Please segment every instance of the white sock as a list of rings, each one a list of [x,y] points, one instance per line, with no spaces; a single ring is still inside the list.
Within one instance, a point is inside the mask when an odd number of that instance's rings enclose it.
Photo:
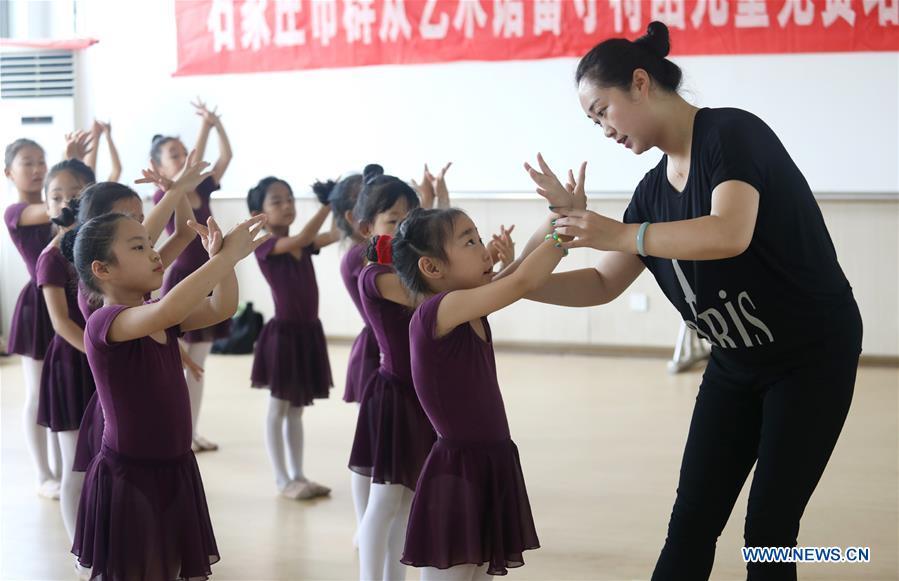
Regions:
[[[289,406],[286,413],[286,420],[284,424],[284,437],[286,448],[286,455],[287,463],[291,480],[306,481],[303,469],[304,441],[304,433],[302,417],[304,409],[302,406]]]
[[[185,370],[186,383],[188,387],[191,409],[191,413],[193,432],[193,436],[196,437],[198,433],[197,428],[199,415],[203,397],[204,385],[204,378],[197,380],[189,370]],[[186,351],[188,355],[196,364],[205,369],[205,362],[212,348],[212,342],[202,342],[198,343],[190,343],[186,344]]]
[[[48,429],[36,423],[37,419],[40,383],[43,361],[24,357],[20,357],[25,383],[25,403],[22,418],[24,432],[27,446],[37,473],[37,484],[40,485],[44,482],[53,478],[48,458]]]
[[[57,432],[61,449],[62,465],[62,474],[60,494],[60,503],[63,520],[70,543],[74,541],[74,537],[79,503],[84,480],[84,473],[72,471],[73,463],[79,430]]]
[[[268,454],[275,474],[276,483],[280,491],[284,488],[290,480],[286,467],[284,449],[284,430],[287,411],[289,407],[289,402],[270,396],[269,406],[265,424],[265,442]]]
[[[402,485],[388,485],[371,483],[369,499],[358,533],[359,547],[360,575],[360,581],[373,581],[382,579],[384,573],[387,556],[389,532],[395,518],[400,511],[405,489]]]
[[[407,568],[401,561],[406,536],[406,532],[413,495],[412,491],[403,486],[403,494],[398,511],[393,520],[389,533],[383,579],[391,581],[405,581]]]

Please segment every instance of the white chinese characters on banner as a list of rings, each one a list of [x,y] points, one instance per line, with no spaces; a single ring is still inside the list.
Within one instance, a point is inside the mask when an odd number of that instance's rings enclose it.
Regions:
[[[574,5],[577,16],[583,21],[584,31],[587,34],[591,34],[595,32],[597,28],[597,13],[596,0],[574,0]]]
[[[235,50],[234,9],[233,0],[213,0],[211,9],[207,18],[207,29],[213,34],[213,49],[215,53],[219,53],[224,49],[231,51]]]
[[[712,26],[721,27],[727,24],[729,12],[729,4],[728,0],[699,0],[691,16],[691,21],[694,28],[700,28],[707,12],[709,22]]]
[[[281,47],[297,46],[304,45],[306,41],[305,30],[301,30],[297,28],[297,19],[298,13],[302,12],[302,4],[301,0],[275,0],[275,26],[274,45]]]
[[[345,30],[347,42],[351,44],[360,41],[369,46],[372,41],[371,29],[376,20],[376,14],[373,7],[374,0],[344,0],[343,25]]]
[[[822,13],[822,21],[825,27],[831,26],[836,20],[841,18],[853,26],[855,22],[855,12],[852,6],[852,0],[826,0],[825,10]]]
[[[636,32],[641,30],[642,21],[641,12],[641,0],[609,0],[609,3],[614,13],[614,26],[617,33],[624,32],[624,22],[626,21],[630,32]]]
[[[241,44],[242,48],[257,51],[263,46],[267,46],[270,42],[271,36],[271,32],[265,17],[265,13],[267,6],[267,0],[246,0],[240,8],[241,20]]]
[[[457,30],[462,31],[465,37],[469,39],[474,37],[475,26],[482,28],[486,25],[487,15],[480,3],[480,0],[460,0],[457,9],[453,22],[453,27]]]
[[[899,0],[863,0],[864,11],[866,15],[870,14],[872,10],[876,7],[878,11],[878,24],[881,26],[886,26],[890,24],[895,25],[899,25]]]
[[[651,5],[651,20],[662,22],[671,28],[685,29],[685,6],[684,0],[652,0]]]
[[[807,26],[811,25],[814,19],[814,6],[811,0],[792,0],[785,3],[777,17],[780,27],[784,27],[792,20],[796,25],[803,26]]]
[[[401,33],[406,40],[411,39],[412,30],[405,11],[404,0],[385,0],[379,32],[379,37],[382,42],[387,42],[388,38],[391,42],[396,42]]]
[[[422,15],[419,28],[421,37],[428,40],[440,40],[446,38],[449,26],[449,16],[445,13],[440,13],[437,23],[432,21],[437,4],[437,0],[427,0]]]
[[[560,0],[534,0],[533,4],[534,10],[534,35],[539,36],[545,32],[549,32],[558,37],[561,33],[561,27],[562,5]]]
[[[313,38],[317,39],[322,46],[328,46],[330,42],[337,34],[337,5],[336,0],[311,0],[312,14],[312,22]]]
[[[520,38],[524,36],[524,5],[523,0],[494,0],[493,7],[493,33],[495,37],[507,38]]]
[[[735,21],[735,27],[742,28],[769,27],[769,18],[766,5],[765,0],[737,0],[737,5]]]

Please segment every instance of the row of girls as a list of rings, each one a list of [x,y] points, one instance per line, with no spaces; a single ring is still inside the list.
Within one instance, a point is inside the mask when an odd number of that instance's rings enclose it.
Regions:
[[[351,351],[344,400],[360,403],[355,438],[349,457],[362,579],[402,578],[407,565],[423,567],[424,578],[470,579],[491,576],[523,564],[522,552],[539,546],[515,446],[511,440],[497,381],[490,329],[485,316],[512,303],[544,282],[565,252],[547,219],[516,260],[510,230],[504,229],[485,245],[470,217],[450,206],[445,177],[448,165],[411,186],[372,163],[361,173],[313,186],[322,206],[296,235],[288,234],[296,216],[293,192],[287,181],[272,177],[261,180],[247,195],[250,218],[224,234],[210,214],[209,197],[218,187],[232,156],[220,117],[197,102],[203,130],[191,154],[178,138],[155,136],[150,167],[137,182],[157,184],[154,207],[145,217],[139,195],[116,181],[95,183],[91,167],[77,158],[97,145],[99,137],[72,136],[73,150],[47,172],[44,151],[34,142],[19,139],[6,149],[6,172],[21,200],[6,210],[6,224],[32,275],[16,306],[10,349],[22,355],[28,393],[24,423],[42,497],[59,496],[78,571],[83,577],[166,579],[207,577],[219,556],[194,452],[217,448],[196,432],[204,362],[211,340],[225,335],[239,297],[234,265],[253,252],[274,296],[275,315],[258,338],[251,376],[252,386],[271,390],[265,440],[280,494],[302,500],[328,494],[330,489],[307,478],[303,470],[303,409],[328,393],[332,383],[312,261],[320,249],[343,238],[348,245],[340,271],[366,325]],[[62,443],[62,465],[56,473],[50,468],[43,425]],[[216,129],[221,153],[214,165],[201,162],[207,136]],[[562,187],[541,160],[541,171],[527,167],[537,185]],[[585,204],[582,173],[563,188],[576,204]],[[333,228],[321,231],[330,213]],[[156,248],[164,228],[171,234]],[[161,287],[161,299],[148,300]]]

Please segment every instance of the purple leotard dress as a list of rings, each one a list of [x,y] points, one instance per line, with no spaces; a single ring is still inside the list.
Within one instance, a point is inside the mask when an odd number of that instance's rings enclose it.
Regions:
[[[362,244],[358,244],[351,247],[342,258],[340,266],[340,274],[350,296],[364,322],[364,326],[354,341],[351,350],[348,361],[346,383],[343,399],[347,402],[361,402],[364,388],[378,368],[380,363],[380,354],[377,341],[363,308],[359,292],[358,280],[361,271],[365,264],[364,255],[366,247]]]

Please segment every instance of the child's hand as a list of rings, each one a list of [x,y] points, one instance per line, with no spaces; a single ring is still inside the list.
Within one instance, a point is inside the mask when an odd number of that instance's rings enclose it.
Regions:
[[[524,164],[525,169],[537,186],[537,193],[542,196],[549,202],[550,208],[567,209],[582,209],[586,207],[586,197],[582,198],[575,193],[576,187],[570,191],[564,187],[540,154],[538,152],[537,159],[540,168],[540,172],[527,163]],[[586,164],[581,165],[581,177],[585,170]]]
[[[491,241],[487,245],[494,263],[500,263],[503,269],[513,262],[515,257],[514,242],[511,237],[511,233],[515,227],[513,224],[509,229],[505,229],[505,227],[501,225],[500,234],[494,234]]]
[[[104,131],[104,125],[95,119],[94,120],[91,129],[91,135],[96,136],[102,135]]]
[[[198,381],[202,380],[204,373],[204,369],[200,366],[182,349],[181,352],[182,367],[186,370]]]
[[[92,135],[87,132],[79,130],[65,135],[66,144],[65,153],[65,159],[74,159],[83,160],[86,155],[92,151]]]
[[[190,153],[186,162],[180,173],[176,176],[171,188],[177,188],[184,192],[190,192],[196,190],[197,186],[210,176],[212,175],[212,171],[203,171],[211,165],[207,162],[197,161],[197,151],[193,149]]]
[[[446,171],[452,166],[452,162],[449,162],[440,170],[436,176],[431,176],[433,187],[433,189],[438,200],[447,200],[449,195],[445,179]]]
[[[430,208],[433,202],[435,193],[434,190],[434,177],[429,170],[428,165],[424,165],[423,175],[420,182],[418,182],[413,178],[411,181],[413,187],[421,198],[423,207]]]
[[[223,243],[223,236],[220,228],[214,218],[210,216],[207,221],[207,225],[204,226],[191,220],[187,220],[187,225],[195,231],[200,237],[204,248],[207,252],[210,258],[216,255],[221,250]]]
[[[151,160],[151,168],[141,170],[144,177],[137,179],[134,183],[138,184],[151,183],[157,186],[161,191],[165,192],[172,188],[174,182],[158,173],[154,165]]]
[[[234,227],[224,238],[221,250],[221,254],[225,255],[232,259],[235,263],[243,259],[271,237],[271,233],[265,233],[259,236],[262,231],[266,221],[265,214],[260,214],[241,223]]]
[[[106,123],[95,121],[95,124],[100,126],[102,130],[100,131],[106,133],[109,138],[111,135],[111,121]]]
[[[196,114],[202,117],[204,124],[205,124],[211,127],[216,125],[219,121],[220,116],[217,113],[217,107],[211,111],[208,109],[206,104],[198,96],[196,102],[192,102],[191,104],[196,110]]]

